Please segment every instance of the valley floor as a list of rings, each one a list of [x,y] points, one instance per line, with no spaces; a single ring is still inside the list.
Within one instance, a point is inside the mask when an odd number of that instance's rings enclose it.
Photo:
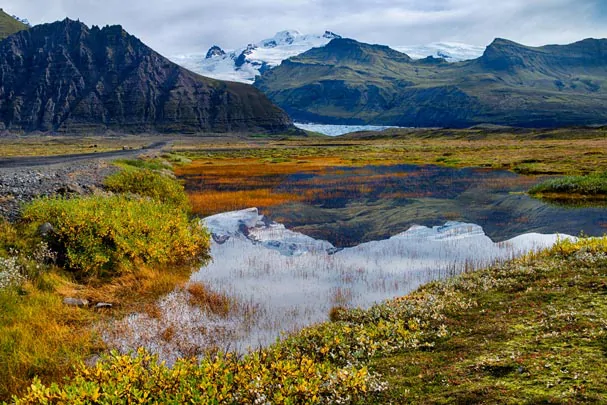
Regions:
[[[333,322],[310,328],[267,352],[273,363],[260,353],[258,358],[222,363],[220,357],[207,366],[235,372],[230,378],[220,373],[201,382],[183,375],[201,376],[194,363],[176,371],[145,367],[131,380],[129,359],[108,357],[106,367],[123,367],[124,373],[100,372],[94,380],[85,367],[74,372],[77,378],[48,390],[40,383],[24,395],[22,403],[63,403],[85,399],[97,403],[112,403],[119,386],[123,397],[139,400],[144,388],[149,401],[178,402],[201,398],[220,389],[225,403],[264,398],[273,393],[293,395],[297,403],[325,403],[317,390],[328,388],[319,382],[326,377],[343,383],[331,385],[333,400],[368,403],[607,403],[607,284],[607,239],[594,239],[573,244],[564,242],[548,253],[528,257],[445,281],[430,283],[406,297],[365,310],[336,310],[332,315]],[[584,174],[607,170],[607,139],[604,128],[545,131],[445,130],[400,131],[332,138],[310,135],[307,139],[252,137],[171,137],[172,149],[161,154],[179,176],[203,172],[220,182],[250,181],[257,189],[276,178],[306,170],[372,165],[415,164],[502,169],[530,175]],[[70,330],[87,340],[68,347],[59,362],[49,357],[31,358],[4,345],[5,352],[28,364],[14,362],[8,386],[12,392],[24,393],[24,379],[41,373],[44,383],[59,382],[73,359],[84,360],[101,348],[91,325],[112,313],[95,314],[85,309],[63,307],[61,300],[65,294],[117,295],[107,288],[118,288],[126,302],[144,307],[188,278],[189,269],[169,278],[148,274],[149,283],[141,287],[136,304],[127,300],[128,283],[101,288],[97,285],[80,285],[60,271],[42,277],[43,282],[4,295],[0,303],[0,332],[8,343],[28,327],[14,320],[45,308],[57,312],[52,325],[68,341]],[[0,157],[55,155],[138,148],[167,137],[55,137],[51,138],[17,137],[0,139]],[[248,193],[226,199],[216,193],[192,200],[201,215],[287,201],[294,196]],[[28,342],[35,345],[45,329],[45,319],[37,319],[36,330],[28,331]],[[12,232],[3,253],[18,242],[19,234],[0,220],[0,230]],[[0,203],[24,194],[9,187],[0,194]],[[286,368],[301,377],[277,381],[267,376],[281,377]],[[250,369],[264,377],[253,390]],[[114,308],[117,317],[125,315],[130,308]],[[165,378],[158,382],[149,373],[157,372]],[[286,403],[285,396],[272,398],[274,403]],[[8,399],[9,392],[0,390],[1,398]],[[310,360],[315,365],[301,369]],[[303,379],[318,386],[302,384]]]

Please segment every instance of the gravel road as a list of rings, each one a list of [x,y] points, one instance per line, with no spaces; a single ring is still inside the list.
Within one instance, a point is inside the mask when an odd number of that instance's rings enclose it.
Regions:
[[[116,159],[133,158],[143,154],[155,154],[163,150],[170,143],[166,142],[157,142],[145,148],[136,150],[125,150],[110,152],[69,155],[15,158],[0,158],[0,215],[12,221],[18,218],[21,204],[40,196],[77,194],[84,195],[93,193],[101,188],[104,178],[118,170],[111,162]]]

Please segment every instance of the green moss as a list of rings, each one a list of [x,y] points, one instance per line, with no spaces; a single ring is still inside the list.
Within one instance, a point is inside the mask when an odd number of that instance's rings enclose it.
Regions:
[[[410,350],[391,356],[378,356],[372,363],[374,369],[387,377],[390,389],[374,399],[379,403],[600,403],[607,401],[607,378],[604,372],[605,353],[604,344],[607,333],[604,323],[607,316],[607,288],[604,282],[607,271],[607,238],[562,243],[549,252],[476,273],[467,274],[445,284],[425,287],[417,293],[432,294],[441,306],[456,291],[465,291],[465,298],[474,304],[467,309],[443,312],[450,336],[438,341],[431,350]]]

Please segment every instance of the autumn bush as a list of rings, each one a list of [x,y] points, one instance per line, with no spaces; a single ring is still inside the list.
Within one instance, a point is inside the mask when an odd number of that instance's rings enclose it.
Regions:
[[[128,167],[106,178],[104,182],[105,187],[110,191],[117,193],[129,193],[151,198],[161,202],[179,207],[188,210],[188,198],[183,187],[179,182],[172,178],[159,172],[146,167],[142,168]]]
[[[50,223],[54,230],[47,236],[49,244],[58,254],[58,262],[81,278],[112,276],[131,271],[138,265],[183,265],[197,262],[206,257],[209,247],[209,235],[200,225],[198,221],[190,220],[187,213],[178,207],[155,200],[122,195],[113,196],[94,196],[73,199],[55,198],[45,198],[36,200],[24,207],[22,217],[32,233],[43,223]]]
[[[36,380],[26,395],[19,399],[15,399],[15,404],[62,404],[91,403],[108,404],[112,403],[205,404],[325,404],[352,403],[360,401],[371,388],[367,369],[350,366],[339,368],[327,363],[317,363],[305,356],[290,358],[271,351],[256,352],[242,358],[229,354],[203,359],[199,362],[194,359],[180,359],[171,368],[159,362],[157,358],[140,349],[136,356],[113,354],[91,368],[81,365],[69,384],[62,387],[55,384],[45,386]]]

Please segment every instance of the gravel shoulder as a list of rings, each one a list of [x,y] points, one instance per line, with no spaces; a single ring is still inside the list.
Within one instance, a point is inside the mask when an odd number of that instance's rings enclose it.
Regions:
[[[55,156],[47,156],[0,159],[0,216],[12,221],[18,219],[20,208],[22,204],[41,196],[64,195],[81,195],[92,194],[99,191],[105,178],[118,170],[111,162],[116,159],[133,158],[142,155],[156,155],[168,146],[168,142],[157,142],[145,148],[136,150],[124,150],[112,152]]]

